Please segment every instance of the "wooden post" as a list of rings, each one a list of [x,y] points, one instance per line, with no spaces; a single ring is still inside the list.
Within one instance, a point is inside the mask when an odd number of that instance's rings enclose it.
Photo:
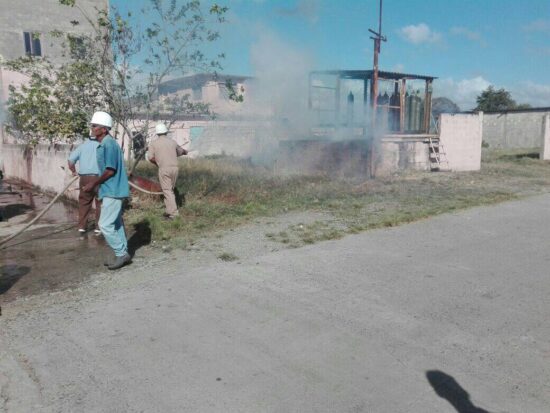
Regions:
[[[432,80],[426,80],[425,95],[424,119],[424,132],[428,134],[430,130],[431,108],[432,85]]]
[[[405,105],[406,99],[405,101],[406,87],[406,79],[402,79],[401,83],[400,98],[400,132],[403,133],[405,132],[405,113],[406,109]]]
[[[340,126],[340,86],[341,88],[340,81],[340,75],[337,75],[337,78],[335,92],[335,122],[338,129]]]

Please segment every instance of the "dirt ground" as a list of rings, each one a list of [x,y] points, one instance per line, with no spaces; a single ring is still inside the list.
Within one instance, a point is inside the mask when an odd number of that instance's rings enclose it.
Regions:
[[[77,210],[73,204],[66,202],[57,202],[37,224],[0,248],[0,303],[12,301],[18,298],[77,286],[92,273],[99,270],[99,257],[105,254],[106,250],[103,240],[93,236],[80,237],[76,230]],[[50,197],[37,191],[31,187],[12,181],[3,181],[0,197],[0,207],[2,211],[2,220],[0,224],[0,236],[5,237],[17,231],[28,222],[50,202]]]
[[[102,262],[111,252],[102,237],[89,232],[82,236],[76,231],[77,210],[74,204],[58,202],[38,223],[0,249],[0,305],[22,298],[71,290],[100,278],[112,276]],[[333,218],[325,214],[311,213],[293,213],[273,218],[258,219],[254,223],[212,235],[182,249],[168,243],[164,245],[151,240],[150,229],[141,226],[127,228],[130,252],[135,256],[128,270],[138,267],[154,267],[183,255],[190,267],[198,267],[229,259],[238,261],[289,247],[271,239],[265,235],[321,220],[326,221]],[[6,213],[0,225],[0,236],[7,236],[16,231],[33,218],[51,200],[48,196],[14,182],[4,182],[4,187],[13,191],[15,195],[0,195],[0,202],[10,206],[10,214]]]

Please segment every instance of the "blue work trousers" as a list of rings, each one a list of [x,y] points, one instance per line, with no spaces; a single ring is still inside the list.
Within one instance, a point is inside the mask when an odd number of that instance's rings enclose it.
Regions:
[[[99,227],[106,241],[113,250],[117,257],[124,256],[128,251],[127,241],[122,218],[122,199],[105,197],[102,200],[101,213],[99,223]]]

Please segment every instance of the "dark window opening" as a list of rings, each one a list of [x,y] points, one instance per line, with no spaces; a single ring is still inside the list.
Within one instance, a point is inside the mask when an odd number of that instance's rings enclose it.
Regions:
[[[68,35],[69,47],[71,58],[76,60],[80,59],[84,59],[86,55],[86,46],[83,38],[75,35]]]
[[[40,40],[39,33],[28,32],[24,32],[24,38],[25,54],[29,56],[42,56],[41,49],[41,44]]]

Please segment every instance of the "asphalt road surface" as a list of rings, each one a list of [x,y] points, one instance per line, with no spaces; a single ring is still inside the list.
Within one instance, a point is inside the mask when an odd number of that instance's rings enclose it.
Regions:
[[[185,265],[185,255],[150,267],[135,265],[79,289],[11,302],[0,318],[0,412],[333,412],[458,412],[462,413],[549,412],[550,404],[550,194],[441,216],[400,227],[372,231],[302,248],[284,250],[229,263],[219,261],[192,268]]]

